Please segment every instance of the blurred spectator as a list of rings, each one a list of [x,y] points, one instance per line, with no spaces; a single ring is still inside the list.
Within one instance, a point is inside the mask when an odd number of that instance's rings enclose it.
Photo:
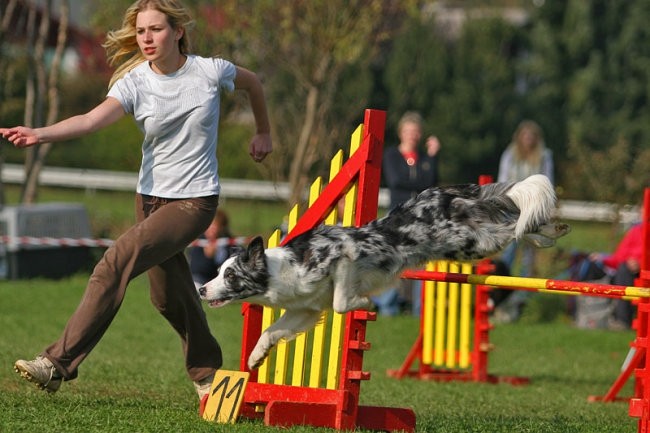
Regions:
[[[229,219],[226,213],[218,208],[214,218],[210,225],[199,239],[205,241],[199,245],[190,247],[188,252],[191,272],[195,285],[199,287],[217,276],[219,267],[234,251],[234,247],[223,240],[233,237],[230,232],[229,223]],[[224,243],[219,246],[219,239]]]
[[[531,120],[524,120],[517,126],[511,142],[501,156],[498,173],[497,182],[518,182],[534,174],[544,174],[554,183],[554,168],[551,150],[545,146],[542,128],[537,123]],[[534,276],[536,272],[535,265],[536,251],[535,247],[525,242],[512,242],[501,254],[501,260],[508,273],[517,274],[524,277]],[[513,291],[502,303],[496,315],[503,321],[512,321],[517,320],[529,295],[527,291]],[[517,273],[515,266],[518,253],[520,253],[520,264]]]
[[[423,134],[423,120],[418,112],[406,112],[401,118],[398,124],[398,136],[400,141],[398,145],[385,150],[383,161],[383,173],[386,184],[390,192],[390,206],[391,210],[400,204],[415,196],[421,191],[438,184],[438,153],[440,149],[440,143],[436,136],[430,136],[426,139],[424,148],[419,148]],[[411,303],[413,314],[419,314],[420,297],[419,293],[421,285],[419,281],[403,280],[399,288],[390,289],[378,296],[372,298],[377,306],[379,314],[386,315],[396,315]]]
[[[633,286],[636,279],[639,275],[643,252],[643,227],[641,223],[631,227],[625,234],[612,254],[594,253],[587,255],[577,264],[574,279],[580,281],[599,281],[616,285]],[[635,309],[631,302],[623,299],[602,299],[598,306],[606,306],[605,316],[602,324],[597,324],[598,320],[589,319],[591,313],[588,308],[594,303],[586,302],[578,302],[576,316],[577,326],[586,327],[607,327],[611,329],[630,329],[633,320]],[[601,314],[597,312],[593,314]]]

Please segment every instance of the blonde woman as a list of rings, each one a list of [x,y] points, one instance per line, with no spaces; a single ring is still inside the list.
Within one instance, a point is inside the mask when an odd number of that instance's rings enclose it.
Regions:
[[[524,120],[519,124],[514,133],[512,141],[508,146],[501,156],[498,175],[498,182],[518,182],[534,174],[545,174],[553,183],[554,179],[554,167],[552,157],[552,152],[545,146],[543,134],[541,127],[535,122],[531,120]]]
[[[191,54],[188,30],[192,23],[191,15],[177,0],[139,0],[127,9],[121,29],[108,33],[105,45],[110,63],[119,66],[111,80],[107,98],[88,113],[72,117],[47,127],[34,129],[24,127],[0,128],[0,134],[19,148],[41,143],[66,140],[96,131],[130,113],[144,134],[142,149],[143,157],[136,192],[135,209],[137,222],[108,249],[93,271],[80,304],[69,320],[60,338],[33,360],[17,360],[14,368],[23,377],[50,393],[57,391],[63,381],[74,379],[80,365],[99,341],[117,313],[129,281],[144,272],[148,274],[152,303],[180,335],[188,377],[193,381],[200,399],[207,394],[214,373],[222,364],[221,349],[210,331],[183,250],[208,227],[217,209],[220,189],[216,153],[221,93],[243,88],[248,94],[258,130],[250,142],[249,153],[255,161],[262,161],[272,150],[267,112],[262,85],[254,73],[220,58],[204,58]]]
[[[554,167],[552,153],[545,145],[543,131],[537,123],[531,120],[524,120],[516,128],[511,142],[501,156],[498,174],[498,182],[518,182],[534,174],[544,174],[554,183]],[[526,277],[534,276],[535,270],[536,249],[532,246],[525,243],[512,242],[503,252],[500,259],[511,273],[520,251],[520,263],[518,275]],[[516,320],[520,315],[528,295],[522,291],[516,291],[516,293],[507,293],[508,297],[502,306],[495,309],[497,319],[505,322]]]

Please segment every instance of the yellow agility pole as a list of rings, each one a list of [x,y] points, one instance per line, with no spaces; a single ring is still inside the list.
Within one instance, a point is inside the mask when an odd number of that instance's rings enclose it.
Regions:
[[[320,386],[323,375],[323,367],[325,356],[325,342],[326,326],[329,315],[329,311],[324,311],[318,323],[315,327],[313,332],[312,357],[309,381],[308,387],[316,388]],[[329,180],[332,181],[342,166],[343,162],[344,152],[340,149],[330,161],[330,173]],[[327,225],[336,225],[339,219],[338,208],[335,206],[323,222]]]
[[[453,282],[449,284],[449,294],[447,318],[447,330],[446,353],[446,359],[445,366],[448,368],[452,368],[456,367],[456,363],[458,324],[459,293],[460,289],[459,283]],[[456,262],[451,262],[449,265],[449,271],[453,273],[458,273],[460,270],[460,265]]]
[[[285,384],[286,378],[288,358],[288,341],[281,340],[276,347],[274,382],[276,384]],[[296,204],[289,213],[288,228],[289,232],[294,227],[298,219],[298,207]],[[278,317],[285,313],[282,308]]]
[[[423,315],[422,334],[422,362],[425,364],[432,364],[433,362],[434,320],[435,296],[435,284],[433,281],[425,280],[423,286],[423,301],[421,307],[421,314]],[[436,268],[436,262],[429,262],[426,266],[426,271],[434,271]]]
[[[269,383],[270,377],[270,357],[264,358],[264,360],[258,371],[258,383]],[[264,307],[262,315],[262,332],[266,330],[275,320],[275,312],[273,308],[268,307]],[[281,238],[281,234],[280,230],[275,230],[268,240],[268,247],[271,248],[277,247],[280,243]]]
[[[466,368],[470,367],[472,299],[472,288],[470,284],[447,283],[424,279],[423,283],[422,322],[421,326],[422,344],[422,363],[429,365],[433,364],[440,365],[444,364],[446,368]],[[449,269],[450,272],[472,272],[472,264],[461,262],[433,261],[426,264],[426,271],[444,270]],[[434,360],[434,353],[438,354]]]
[[[326,385],[326,389],[335,389],[339,386],[341,365],[341,356],[343,348],[343,340],[344,336],[346,315],[333,312],[330,347],[327,372]],[[353,226],[355,217],[356,202],[358,190],[357,182],[354,182],[348,191],[345,196],[345,202],[342,226]],[[361,145],[363,138],[363,125],[359,125],[351,136],[350,145],[350,155],[353,155]]]
[[[447,282],[439,281],[436,285],[436,308],[435,315],[434,358],[434,364],[439,366],[444,363],[444,341],[446,320],[445,322],[447,303],[447,292],[448,286]],[[448,262],[442,261],[437,263],[437,267],[440,272],[446,272],[448,268]]]
[[[293,360],[291,386],[303,386],[304,382],[307,339],[308,332],[303,332],[296,337],[294,345],[294,356]],[[312,184],[310,188],[309,200],[308,205],[311,206],[318,197],[322,189],[322,177],[317,177]]]
[[[472,305],[472,286],[467,283],[461,284],[460,317],[459,357],[459,368],[468,368],[470,365],[470,349],[471,327]],[[461,268],[461,273],[470,273],[472,270],[472,265],[469,263],[462,263]]]

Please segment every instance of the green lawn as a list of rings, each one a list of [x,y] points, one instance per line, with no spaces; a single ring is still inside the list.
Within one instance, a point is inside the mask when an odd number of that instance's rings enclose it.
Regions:
[[[192,385],[185,375],[179,341],[173,331],[149,303],[146,279],[139,278],[132,282],[121,310],[104,338],[81,367],[79,379],[64,384],[58,393],[47,396],[12,372],[15,359],[34,356],[57,337],[82,294],[87,276],[82,275],[59,281],[37,280],[0,282],[0,408],[0,432],[259,432],[263,431],[316,432],[329,430],[298,426],[287,430],[264,427],[259,421],[241,421],[233,426],[216,425],[202,420],[197,415],[197,401]],[[496,348],[490,355],[490,373],[504,376],[514,375],[530,377],[528,386],[495,385],[475,383],[438,383],[387,378],[385,371],[400,365],[417,334],[418,320],[410,315],[392,318],[382,317],[369,325],[367,339],[373,345],[365,357],[364,368],[372,373],[372,379],[362,384],[361,404],[408,407],[415,409],[419,432],[571,432],[616,433],[636,431],[636,420],[629,417],[627,403],[597,404],[587,402],[588,395],[604,393],[615,378],[633,337],[631,332],[594,331],[578,330],[560,320],[549,323],[521,323],[496,326],[491,336]],[[226,369],[238,369],[241,335],[241,318],[238,306],[207,311],[212,329],[223,346]],[[629,384],[624,391],[627,396],[631,389]]]
[[[287,430],[268,428],[259,422],[240,421],[233,427],[210,424],[197,417],[197,401],[191,382],[186,378],[178,338],[149,303],[146,280],[140,277],[131,284],[124,305],[107,334],[80,369],[80,378],[65,384],[56,395],[46,395],[22,380],[11,369],[17,358],[32,358],[58,336],[84,291],[87,274],[61,280],[0,281],[0,408],[0,432],[247,432],[266,431],[315,432],[329,430],[299,427]],[[636,420],[629,417],[627,403],[595,404],[586,402],[589,395],[604,393],[616,377],[634,334],[630,332],[588,331],[573,328],[564,315],[565,297],[534,294],[519,324],[498,325],[490,335],[496,348],[490,355],[490,374],[528,376],[532,382],[526,386],[423,382],[410,379],[398,381],[385,376],[386,369],[399,367],[417,334],[418,320],[412,317],[381,318],[368,326],[368,341],[374,346],[365,356],[364,368],[372,373],[372,379],[362,384],[361,404],[407,407],[414,408],[420,432],[636,432]],[[40,201],[72,201],[86,204],[95,236],[114,238],[133,222],[133,194],[42,189]],[[544,277],[556,277],[566,266],[566,254],[572,250],[610,251],[620,235],[610,224],[572,223],[573,231],[553,248],[540,252],[540,269]],[[235,235],[270,234],[287,212],[283,204],[224,200],[221,204],[230,214]],[[226,369],[238,369],[241,334],[241,318],[238,306],[208,311],[212,329],[223,346]],[[8,203],[17,202],[17,188],[8,188]],[[628,383],[625,396],[632,391]]]

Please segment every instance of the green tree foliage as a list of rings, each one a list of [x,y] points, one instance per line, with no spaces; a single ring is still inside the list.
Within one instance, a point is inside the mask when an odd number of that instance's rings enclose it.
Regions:
[[[448,83],[448,90],[438,99],[431,122],[440,125],[441,131],[450,135],[449,140],[442,136],[443,145],[447,142],[442,158],[442,167],[450,167],[442,172],[443,178],[451,181],[474,182],[480,174],[496,174],[500,155],[507,145],[516,124],[522,117],[515,86],[516,80],[516,69],[514,65],[514,56],[517,43],[517,30],[500,19],[470,21],[466,26],[462,35],[453,48],[451,78]]]
[[[558,153],[569,158],[558,161],[562,179],[568,195],[624,203],[637,202],[644,187],[650,185],[650,175],[647,170],[650,153],[649,93],[650,89],[650,29],[647,24],[650,14],[650,2],[645,1],[571,0],[566,2],[547,2],[534,17],[531,38],[530,87],[530,103],[549,132],[557,146],[564,146],[566,151]]]
[[[384,60],[385,64],[383,78],[384,84],[388,98],[388,117],[391,123],[396,123],[405,111],[416,110],[426,117],[433,111],[437,100],[445,92],[450,73],[450,67],[449,62],[450,54],[444,39],[435,29],[432,22],[414,17],[405,23],[403,27],[396,36]]]
[[[517,77],[515,58],[520,38],[518,30],[500,19],[482,19],[466,22],[459,39],[449,39],[435,31],[435,22],[416,20],[409,22],[396,40],[388,58],[384,79],[389,97],[388,107],[393,127],[404,110],[419,110],[426,121],[426,134],[436,134],[442,142],[441,161],[441,181],[445,183],[472,182],[481,174],[496,174],[500,154],[507,144],[517,122],[523,116],[515,84]]]
[[[225,98],[219,150],[222,176],[292,180],[297,194],[315,174],[324,174],[330,157],[339,148],[346,148],[349,135],[361,119],[364,107],[388,110],[387,146],[396,143],[395,124],[405,110],[419,110],[426,120],[426,133],[439,135],[442,143],[441,164],[443,183],[475,181],[479,174],[497,174],[498,161],[518,122],[528,117],[541,124],[556,164],[556,180],[565,197],[631,203],[638,202],[642,189],[650,184],[650,105],[647,97],[650,91],[650,1],[594,0],[545,1],[539,8],[530,2],[461,2],[469,17],[458,34],[447,35],[434,18],[422,13],[420,1],[341,0],[323,1],[225,0],[215,3],[208,0],[184,0],[195,11],[194,51],[202,56],[218,55],[257,72],[264,82],[272,120],[275,152],[265,165],[251,164],[245,151],[252,127],[247,102],[239,96]],[[110,169],[138,169],[141,135],[133,125],[120,123],[102,133],[55,148],[47,160],[69,166],[73,157],[86,168],[95,161]],[[4,45],[0,60],[0,122],[13,124],[21,121],[25,66],[19,55],[7,62],[7,53],[18,53]],[[105,77],[90,83],[78,78],[62,85],[61,117],[79,112],[106,95]],[[124,11],[132,0],[97,0],[92,25],[100,33],[119,26]],[[498,7],[505,3],[526,6],[530,14],[524,26],[499,19]],[[496,14],[470,14],[471,10],[485,11],[487,7]],[[102,147],[101,157],[95,158],[83,152],[98,152]],[[13,151],[6,149],[7,160],[13,158]]]

